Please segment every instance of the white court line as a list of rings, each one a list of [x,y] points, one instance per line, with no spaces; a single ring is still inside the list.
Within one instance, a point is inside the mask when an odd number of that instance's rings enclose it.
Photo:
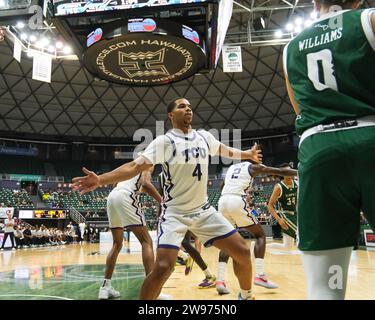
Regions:
[[[7,294],[3,295],[0,295],[0,297],[37,297],[52,298],[56,298],[62,300],[75,300],[69,298],[57,296],[44,295],[28,294]]]

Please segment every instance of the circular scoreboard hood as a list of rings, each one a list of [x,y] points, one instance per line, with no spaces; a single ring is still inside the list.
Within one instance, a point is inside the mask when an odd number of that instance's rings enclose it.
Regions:
[[[206,55],[203,49],[204,44],[199,35],[196,31],[186,26],[167,20],[148,19],[133,19],[123,22],[121,27],[116,26],[103,34],[103,30],[99,28],[89,34],[87,38],[88,47],[83,56],[83,64],[89,71],[100,79],[125,85],[133,85],[146,86],[161,85],[182,80],[193,75],[205,66]]]

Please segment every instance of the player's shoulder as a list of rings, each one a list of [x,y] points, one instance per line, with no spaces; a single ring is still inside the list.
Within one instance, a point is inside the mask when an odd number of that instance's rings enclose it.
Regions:
[[[174,140],[174,136],[167,132],[166,134],[161,135],[157,136],[154,140],[154,143],[161,144],[172,144]]]
[[[212,137],[213,135],[212,133],[204,129],[200,129],[196,130],[195,129],[192,131],[199,135],[204,137],[206,139]]]
[[[274,185],[274,189],[282,189],[282,181],[279,182]]]

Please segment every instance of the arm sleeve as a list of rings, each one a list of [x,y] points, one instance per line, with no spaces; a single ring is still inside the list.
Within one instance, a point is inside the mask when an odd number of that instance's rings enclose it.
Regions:
[[[221,143],[221,142],[216,139],[211,133],[205,130],[200,130],[197,132],[202,135],[206,142],[209,148],[209,152],[211,156],[214,156],[218,154]]]
[[[170,140],[163,135],[158,137],[150,143],[147,147],[140,155],[141,156],[146,159],[146,161],[152,164],[160,164],[165,162],[169,159],[171,158],[173,152]]]

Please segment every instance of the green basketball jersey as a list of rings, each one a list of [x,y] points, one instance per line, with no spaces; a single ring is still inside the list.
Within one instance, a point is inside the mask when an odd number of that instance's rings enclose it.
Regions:
[[[278,185],[280,186],[281,190],[281,194],[279,198],[278,199],[278,203],[281,208],[279,210],[295,212],[296,210],[297,200],[298,186],[297,182],[293,179],[293,185],[290,189],[285,185],[283,181],[281,181]]]
[[[312,26],[302,32],[287,45],[284,50],[284,67],[286,71],[297,102],[301,111],[296,120],[297,133],[301,135],[305,130],[320,124],[326,124],[341,120],[348,120],[371,115],[375,115],[375,83],[374,79],[375,63],[375,37],[371,24],[371,15],[375,10],[371,9],[364,10],[347,10],[328,14],[315,22]]]

